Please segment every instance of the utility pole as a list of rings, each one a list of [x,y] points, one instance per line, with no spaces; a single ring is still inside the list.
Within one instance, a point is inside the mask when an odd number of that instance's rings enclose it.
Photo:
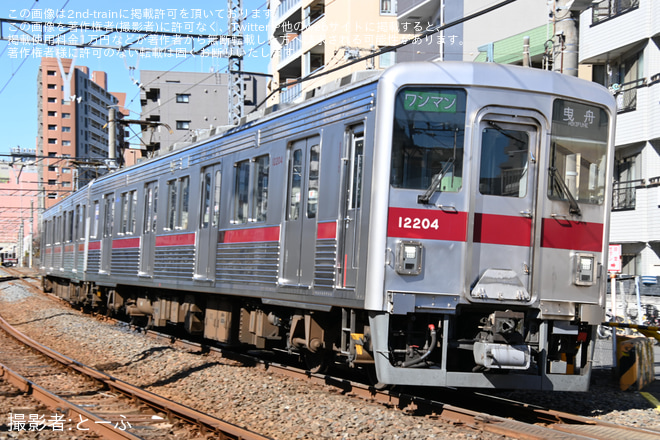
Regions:
[[[228,59],[229,63],[228,70],[228,121],[229,125],[238,125],[243,114],[244,104],[244,100],[243,91],[244,83],[242,75],[243,45],[243,19],[242,0],[228,0],[228,48],[229,54]]]
[[[553,71],[562,73],[573,76],[578,76],[578,28],[577,21],[571,9],[575,0],[556,0],[553,15],[554,33],[553,56]]]

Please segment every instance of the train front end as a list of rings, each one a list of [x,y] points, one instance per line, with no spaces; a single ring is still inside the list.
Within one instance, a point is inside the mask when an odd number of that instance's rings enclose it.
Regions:
[[[597,324],[603,321],[606,280],[606,258],[613,152],[614,101],[604,88],[588,82],[548,72],[491,64],[451,63],[421,63],[411,70],[392,68],[381,77],[378,90],[367,276],[366,281],[366,307],[370,313],[370,342],[380,383],[513,389],[584,390],[588,389]]]

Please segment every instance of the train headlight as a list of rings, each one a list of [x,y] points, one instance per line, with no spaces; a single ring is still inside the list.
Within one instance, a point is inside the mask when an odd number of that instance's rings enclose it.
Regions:
[[[594,284],[595,274],[595,258],[594,254],[576,253],[574,259],[574,284],[582,286],[590,286]]]
[[[396,272],[403,275],[420,275],[422,268],[422,249],[423,247],[421,243],[416,241],[399,241],[397,245],[395,267]]]

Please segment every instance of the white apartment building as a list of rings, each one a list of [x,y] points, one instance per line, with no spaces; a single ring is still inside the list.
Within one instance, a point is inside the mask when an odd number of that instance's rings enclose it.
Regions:
[[[580,15],[579,50],[579,60],[582,65],[590,66],[592,79],[610,88],[615,95],[618,103],[616,142],[616,156],[610,242],[622,245],[622,274],[641,276],[644,281],[655,284],[660,272],[660,16],[660,0],[604,0],[595,2]]]

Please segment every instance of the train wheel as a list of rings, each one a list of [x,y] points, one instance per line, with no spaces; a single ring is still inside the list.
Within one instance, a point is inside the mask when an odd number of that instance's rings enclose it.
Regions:
[[[326,350],[320,350],[316,352],[312,352],[306,349],[303,353],[303,357],[305,365],[308,371],[314,374],[322,374],[327,372],[333,361],[333,353]]]

